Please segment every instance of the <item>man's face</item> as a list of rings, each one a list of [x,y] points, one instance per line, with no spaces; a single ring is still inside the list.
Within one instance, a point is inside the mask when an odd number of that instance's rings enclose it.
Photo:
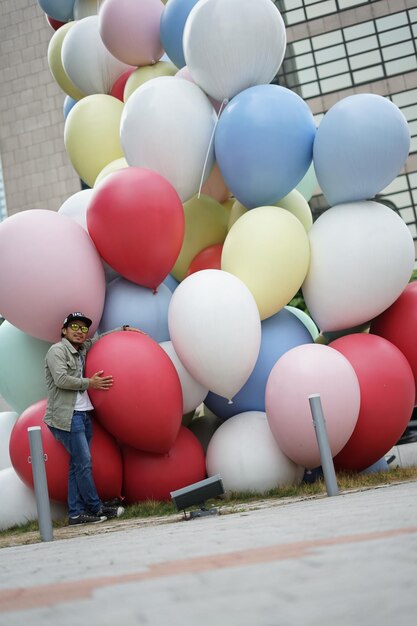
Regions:
[[[68,326],[63,328],[62,332],[65,337],[74,347],[78,347],[82,345],[86,338],[88,332],[88,328],[83,320],[75,319]]]

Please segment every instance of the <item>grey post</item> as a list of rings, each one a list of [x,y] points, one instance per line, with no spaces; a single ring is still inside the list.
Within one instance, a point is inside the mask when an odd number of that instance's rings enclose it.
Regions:
[[[315,431],[320,453],[322,467],[328,496],[332,496],[339,495],[339,493],[334,466],[333,459],[331,454],[323,412],[319,394],[313,394],[309,396],[309,400]]]
[[[29,439],[32,469],[38,518],[39,529],[42,541],[53,541],[53,533],[50,506],[46,476],[44,456],[40,426],[35,426],[27,428]]]

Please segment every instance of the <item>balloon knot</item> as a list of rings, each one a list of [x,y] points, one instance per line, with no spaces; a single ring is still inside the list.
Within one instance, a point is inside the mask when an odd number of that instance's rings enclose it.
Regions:
[[[233,400],[232,399],[228,399],[228,404],[233,404]]]

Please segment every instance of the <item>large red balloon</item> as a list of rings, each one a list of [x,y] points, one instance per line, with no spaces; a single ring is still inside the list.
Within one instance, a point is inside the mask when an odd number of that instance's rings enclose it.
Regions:
[[[188,269],[187,276],[198,271],[206,269],[221,269],[221,259],[223,244],[215,244],[204,249],[195,256],[191,262]]]
[[[57,441],[43,421],[46,405],[46,400],[42,400],[27,408],[19,417],[12,431],[10,439],[10,456],[14,469],[23,482],[33,489],[33,478],[31,465],[28,461],[30,450],[27,428],[33,426],[40,426],[44,452],[48,456],[45,465],[49,495],[51,499],[66,502],[68,490],[68,476],[69,456],[62,444]],[[102,500],[110,500],[121,495],[122,481],[122,461],[119,447],[115,440],[95,422],[93,428],[93,437],[91,447],[94,480],[99,495]]]
[[[104,391],[90,389],[89,394],[95,407],[97,418],[105,428],[123,443],[142,450],[155,453],[164,453],[169,451],[179,432],[182,418],[182,390],[177,372],[171,360],[162,348],[149,336],[132,331],[126,332],[120,331],[103,336],[89,351],[86,361],[86,376],[91,377],[93,373],[102,370],[107,374],[113,375],[114,383],[110,389]]]
[[[355,334],[341,337],[329,345],[340,352],[349,360],[355,371],[360,385],[361,401],[359,416],[354,430],[346,445],[334,458],[335,467],[338,469],[360,471],[368,467],[380,459],[400,438],[409,422],[413,407],[415,394],[413,373],[408,362],[399,349],[383,338],[368,334]]]
[[[133,68],[128,70],[118,77],[111,89],[110,94],[118,99],[123,102],[124,100],[124,91],[126,83],[131,74],[137,69]]]
[[[155,500],[169,500],[171,491],[181,488],[204,479],[206,474],[204,451],[198,439],[186,428],[182,427],[177,439],[169,452],[163,455],[159,455],[142,452],[128,446],[122,448],[124,468],[124,492],[127,502],[132,503],[150,499]]]
[[[46,19],[48,23],[54,31],[56,31],[62,26],[66,23],[56,20],[45,14],[46,18]]]
[[[404,354],[411,366],[414,376],[416,391],[415,404],[417,404],[417,282],[413,282],[408,285],[396,301],[384,312],[375,319],[371,325],[371,333],[378,335],[385,338],[396,346]]]
[[[175,263],[183,242],[185,219],[181,201],[173,186],[159,174],[145,168],[129,167],[115,172],[105,178],[95,190],[87,209],[87,220],[88,230],[102,258],[121,275],[131,281],[143,286],[155,289],[166,277]]]

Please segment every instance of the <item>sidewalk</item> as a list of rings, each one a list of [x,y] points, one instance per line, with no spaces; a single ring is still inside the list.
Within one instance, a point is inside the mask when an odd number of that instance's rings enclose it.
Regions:
[[[0,626],[45,626],[166,624],[170,625],[287,626],[333,625],[344,626],[413,626],[417,613],[417,481],[341,495],[281,504],[277,502],[268,507],[234,514],[184,521],[179,517],[170,523],[126,528],[112,532],[0,550]]]

